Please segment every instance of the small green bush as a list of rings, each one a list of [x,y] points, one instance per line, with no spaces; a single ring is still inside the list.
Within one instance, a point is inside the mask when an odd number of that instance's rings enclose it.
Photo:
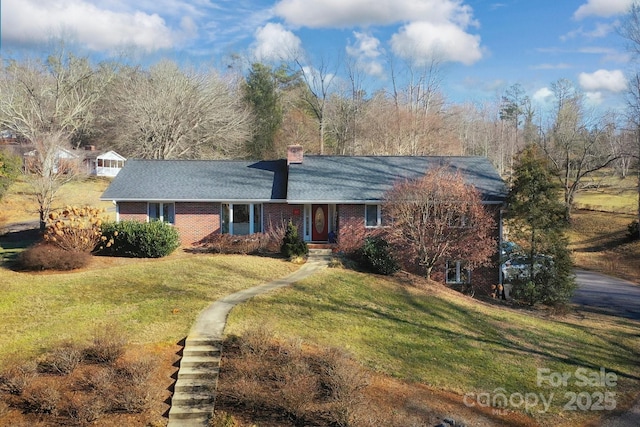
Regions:
[[[297,227],[290,221],[287,226],[281,247],[281,254],[288,258],[290,258],[307,255],[308,253],[308,247],[306,243],[299,237]]]
[[[393,256],[391,252],[391,248],[387,241],[381,237],[376,236],[374,237],[366,237],[363,245],[358,252],[358,260],[362,266],[373,273],[385,275],[390,275],[398,271],[400,267],[398,263]]]
[[[68,251],[52,244],[42,243],[31,247],[18,255],[17,260],[17,265],[19,269],[30,271],[36,271],[51,270],[66,271],[81,268],[87,265],[92,257],[89,253],[83,252]]]
[[[147,223],[136,221],[124,221],[116,223],[107,223],[102,225],[102,233],[103,239],[96,249],[98,253],[111,256],[117,256],[139,258],[158,258],[171,254],[180,244],[180,240],[178,232],[174,227],[164,222],[154,221]]]
[[[633,220],[628,226],[628,230],[627,234],[628,236],[631,240],[635,240],[640,239],[639,228],[639,224],[638,220]]]

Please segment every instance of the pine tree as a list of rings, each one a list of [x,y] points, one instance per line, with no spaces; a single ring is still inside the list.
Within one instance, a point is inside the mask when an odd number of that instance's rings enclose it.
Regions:
[[[248,152],[250,157],[255,159],[272,158],[275,154],[275,136],[282,123],[283,114],[278,92],[279,79],[278,72],[263,64],[254,63],[246,79],[244,90],[244,99],[251,108],[254,116],[254,130],[252,139],[248,143]]]
[[[514,176],[509,197],[508,219],[511,234],[524,248],[527,255],[527,271],[520,277],[513,278],[513,297],[524,301],[531,305],[538,303],[556,305],[568,302],[576,286],[572,271],[572,264],[568,249],[568,241],[564,235],[567,225],[564,206],[560,199],[561,191],[549,168],[548,160],[535,145],[528,145],[517,157],[514,169]]]

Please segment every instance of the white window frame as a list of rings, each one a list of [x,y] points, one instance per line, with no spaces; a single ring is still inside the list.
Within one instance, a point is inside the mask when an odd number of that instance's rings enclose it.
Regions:
[[[175,207],[175,202],[156,202],[150,201],[152,202],[147,202],[147,222],[152,222],[150,221],[157,220],[168,224],[175,225],[176,214]],[[173,221],[165,221],[164,214],[164,205],[173,205]],[[158,218],[151,218],[150,213],[150,204],[158,204]]]
[[[381,210],[382,212],[381,205],[379,204],[365,204],[364,211],[364,223],[366,228],[377,228],[382,226],[382,215]],[[368,224],[369,220],[368,213],[368,209],[371,205],[376,207],[376,224],[374,225],[370,225]]]
[[[466,284],[471,283],[471,271],[465,266],[466,262],[457,260],[459,261],[447,261],[445,268],[445,282],[449,284]],[[455,280],[450,280],[449,275],[449,271],[453,269],[453,263],[455,263]],[[463,276],[463,273],[466,273],[466,281],[462,280]]]
[[[222,234],[234,235],[233,211],[234,207],[234,203],[221,203],[220,208],[220,230]],[[264,207],[262,203],[235,203],[235,205],[249,205],[249,235],[254,234],[256,228],[254,218],[255,220],[255,212],[256,208],[259,208],[260,220],[260,230],[264,231]],[[228,205],[229,209],[228,227],[228,231],[224,233],[224,223],[225,219],[223,205]]]

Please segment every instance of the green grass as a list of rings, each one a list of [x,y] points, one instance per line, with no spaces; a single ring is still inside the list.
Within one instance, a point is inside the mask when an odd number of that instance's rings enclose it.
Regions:
[[[122,325],[123,333],[133,343],[175,343],[186,336],[199,312],[213,301],[230,293],[286,275],[297,267],[282,260],[258,257],[199,255],[179,253],[166,258],[147,260],[96,258],[90,267],[82,271],[54,274],[20,273],[5,269],[0,270],[0,322],[4,331],[0,336],[0,364],[15,353],[21,353],[20,358],[27,359],[40,353],[64,339],[85,340],[89,338],[96,326],[112,322]]]
[[[52,206],[53,210],[63,208],[68,205],[73,206],[84,206],[88,205],[109,210],[106,214],[110,219],[115,219],[115,211],[112,203],[98,200],[111,181],[109,178],[100,178],[92,177],[70,182],[61,187]],[[33,190],[22,175],[9,189],[6,195],[0,202],[0,228],[4,224],[19,222],[38,221],[38,206],[33,195]]]
[[[611,175],[607,176],[597,176],[584,181],[592,186],[591,187],[577,194],[574,201],[576,208],[594,210],[607,212],[628,213],[632,213],[637,212],[638,206],[638,200],[637,179],[634,175],[623,179]]]
[[[300,337],[312,343],[347,348],[367,367],[399,378],[422,383],[461,394],[503,388],[509,392],[540,392],[536,385],[536,368],[548,368],[555,372],[572,372],[581,367],[596,371],[601,367],[616,373],[620,379],[614,391],[620,394],[619,404],[630,399],[632,390],[640,391],[640,341],[637,334],[638,322],[593,316],[582,319],[572,315],[555,318],[544,318],[527,311],[518,311],[469,299],[447,290],[425,290],[409,287],[396,280],[339,269],[331,269],[274,294],[257,298],[235,309],[229,318],[228,333],[242,333],[245,327],[268,319],[276,333],[285,337]],[[560,397],[566,392],[575,388],[552,390]],[[552,409],[557,414],[562,408],[557,405]]]

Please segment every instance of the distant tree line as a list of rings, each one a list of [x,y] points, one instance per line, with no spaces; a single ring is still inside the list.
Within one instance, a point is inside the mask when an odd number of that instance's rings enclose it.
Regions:
[[[282,64],[251,63],[243,67],[228,67],[224,73],[210,67],[186,67],[166,59],[148,67],[115,61],[95,64],[88,58],[74,55],[61,47],[44,60],[3,58],[0,80],[0,126],[33,143],[41,167],[33,181],[42,204],[41,217],[46,218],[48,201],[69,177],[68,171],[55,171],[53,158],[58,146],[74,148],[92,144],[104,149],[114,149],[127,157],[156,159],[281,158],[290,144],[303,144],[307,153],[347,155],[478,155],[488,157],[505,178],[513,171],[515,155],[528,144],[537,144],[549,159],[564,195],[565,215],[569,219],[575,195],[585,187],[585,177],[605,167],[614,168],[620,176],[626,176],[637,163],[640,135],[637,116],[608,112],[598,115],[586,107],[584,94],[568,79],[551,83],[554,102],[548,112],[535,108],[520,84],[512,85],[493,101],[481,104],[448,102],[441,86],[442,72],[438,62],[391,64],[388,88],[367,93],[363,76],[354,64],[333,64],[296,59]]]

